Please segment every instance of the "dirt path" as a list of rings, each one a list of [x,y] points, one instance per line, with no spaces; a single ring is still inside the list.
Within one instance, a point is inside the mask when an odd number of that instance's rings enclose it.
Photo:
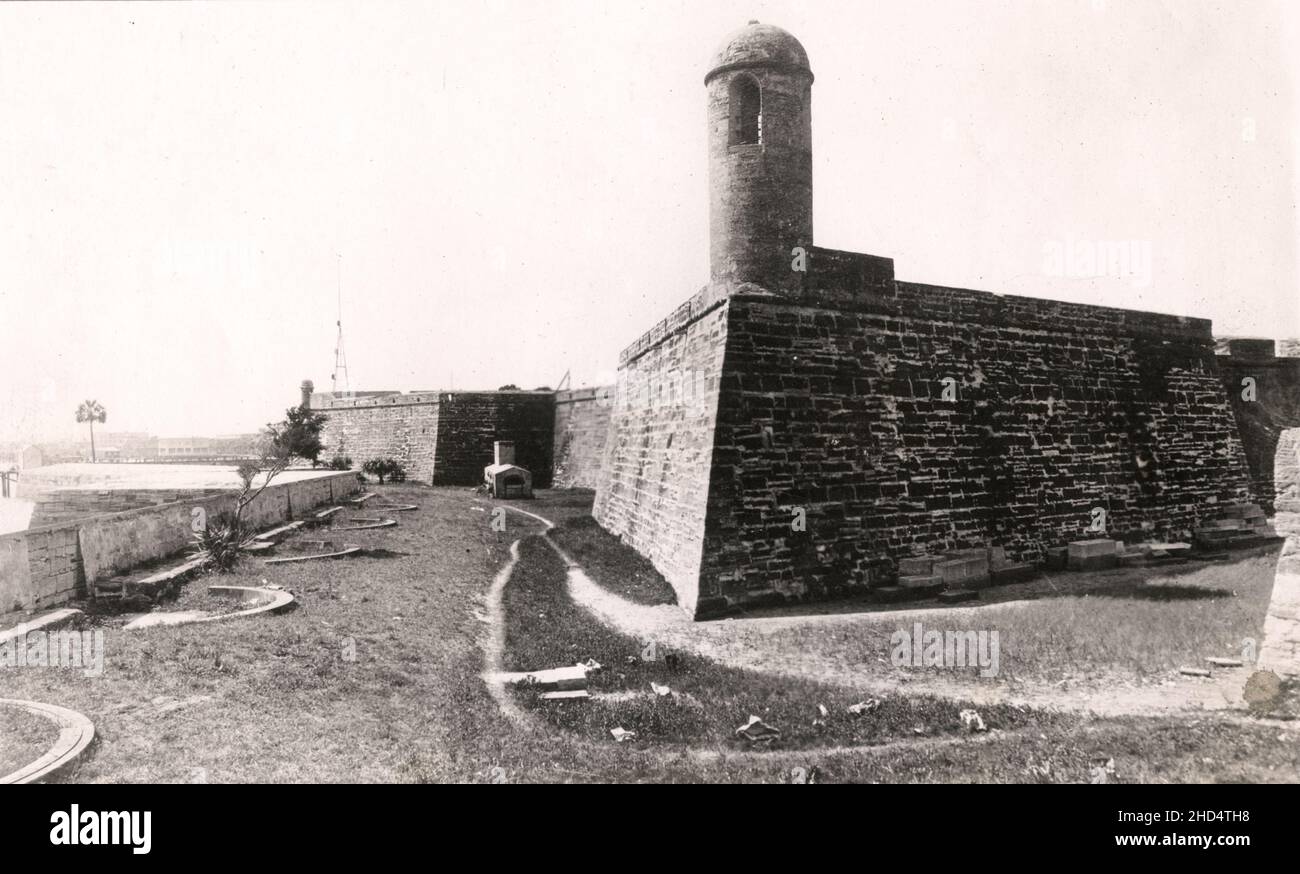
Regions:
[[[486,626],[481,641],[484,657],[483,680],[491,696],[503,714],[517,724],[526,725],[531,722],[529,715],[516,704],[506,688],[503,678],[502,661],[505,645],[505,619],[503,605],[503,592],[519,560],[519,539],[514,539],[509,550],[509,560],[501,567],[483,598],[483,604],[486,614],[482,620]]]

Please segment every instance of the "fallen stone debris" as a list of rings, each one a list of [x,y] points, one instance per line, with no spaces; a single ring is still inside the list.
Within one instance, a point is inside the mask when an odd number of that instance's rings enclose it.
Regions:
[[[736,729],[735,734],[740,737],[752,743],[769,743],[780,737],[781,733],[778,729],[765,723],[758,716],[750,715],[746,723]]]
[[[1240,659],[1235,658],[1213,657],[1207,657],[1206,662],[1214,667],[1233,668],[1244,666],[1244,662]]]
[[[981,716],[976,710],[970,709],[963,709],[958,713],[959,718],[964,726],[971,732],[982,732],[987,731],[987,727]]]

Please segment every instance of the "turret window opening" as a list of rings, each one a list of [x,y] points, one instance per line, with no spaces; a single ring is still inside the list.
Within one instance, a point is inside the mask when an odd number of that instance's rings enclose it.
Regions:
[[[758,83],[752,76],[742,75],[736,77],[731,84],[729,98],[731,128],[730,145],[762,144],[763,137],[762,93]]]

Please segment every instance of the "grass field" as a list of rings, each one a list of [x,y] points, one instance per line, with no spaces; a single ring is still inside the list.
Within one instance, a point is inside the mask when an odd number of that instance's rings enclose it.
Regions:
[[[58,737],[58,729],[53,723],[17,707],[0,705],[0,776],[6,775],[31,763],[46,753]]]
[[[1017,593],[1033,599],[1026,603],[1006,603],[954,618],[942,612],[899,619],[881,612],[847,626],[796,625],[764,635],[763,646],[773,653],[801,653],[870,671],[890,657],[890,634],[919,620],[927,630],[995,629],[1000,633],[1001,661],[997,682],[1007,685],[1029,683],[1041,685],[1069,681],[1143,683],[1160,681],[1183,666],[1201,666],[1209,656],[1240,657],[1247,648],[1258,648],[1274,576],[1275,549],[1229,564],[1189,564],[1177,568],[1136,568],[1092,574],[1057,575],[994,593],[1002,599]]]
[[[703,743],[711,747],[747,749],[750,745],[734,733],[753,714],[782,732],[779,746],[785,749],[879,743],[891,740],[967,734],[958,712],[972,705],[922,696],[872,698],[850,688],[742,671],[685,653],[657,652],[655,647],[609,630],[567,596],[564,584],[565,566],[541,538],[530,538],[522,547],[520,565],[506,590],[507,636],[506,669],[522,672],[594,659],[605,667],[590,677],[591,701],[552,702],[539,700],[536,692],[525,689],[517,692],[526,703],[544,712],[550,723],[603,743],[615,727],[636,731],[642,742]],[[1041,728],[1057,722],[1053,715],[998,705],[978,711],[989,729]],[[869,712],[852,716],[847,707],[870,700],[875,704]],[[657,695],[652,683],[672,691]]]
[[[642,643],[603,629],[565,599],[563,568],[537,536],[543,525],[510,513],[504,531],[493,530],[492,505],[461,489],[383,486],[383,496],[421,506],[399,516],[399,528],[348,535],[372,551],[367,558],[271,567],[247,558],[235,574],[218,581],[240,584],[276,583],[293,591],[300,603],[292,613],[130,633],[105,625],[106,661],[102,677],[58,668],[0,669],[0,696],[45,701],[78,710],[95,723],[98,740],[90,755],[63,778],[72,781],[234,781],[553,782],[557,781],[738,782],[865,781],[1087,781],[1098,762],[1115,759],[1115,778],[1124,781],[1295,781],[1300,778],[1300,744],[1277,726],[1212,715],[1098,720],[1076,714],[977,708],[994,731],[962,735],[951,723],[957,703],[914,696],[884,699],[871,721],[852,720],[841,711],[855,694],[835,684],[787,683],[701,661],[688,661],[674,673],[665,662],[640,662]],[[648,681],[664,682],[687,702],[681,715],[654,696],[610,702],[561,719],[524,704],[531,720],[522,725],[501,712],[483,679],[484,594],[519,537],[522,558],[507,593],[508,664],[530,669],[591,657],[609,665],[603,691],[649,693]],[[544,493],[523,507],[563,523],[587,515],[591,493]],[[782,739],[769,750],[749,751],[731,733],[750,710],[782,729]],[[607,720],[644,732],[637,742],[617,744],[606,733]],[[833,714],[824,729],[812,726],[820,702]],[[215,580],[199,578],[187,584],[191,591]]]

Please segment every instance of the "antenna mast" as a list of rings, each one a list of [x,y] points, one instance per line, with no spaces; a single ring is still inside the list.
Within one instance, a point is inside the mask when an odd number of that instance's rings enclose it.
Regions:
[[[332,391],[337,397],[339,394],[339,378],[342,374],[343,395],[350,395],[350,388],[341,317],[341,252],[338,256],[337,285],[338,315],[336,323],[337,329],[334,369],[331,376],[332,386]]]

